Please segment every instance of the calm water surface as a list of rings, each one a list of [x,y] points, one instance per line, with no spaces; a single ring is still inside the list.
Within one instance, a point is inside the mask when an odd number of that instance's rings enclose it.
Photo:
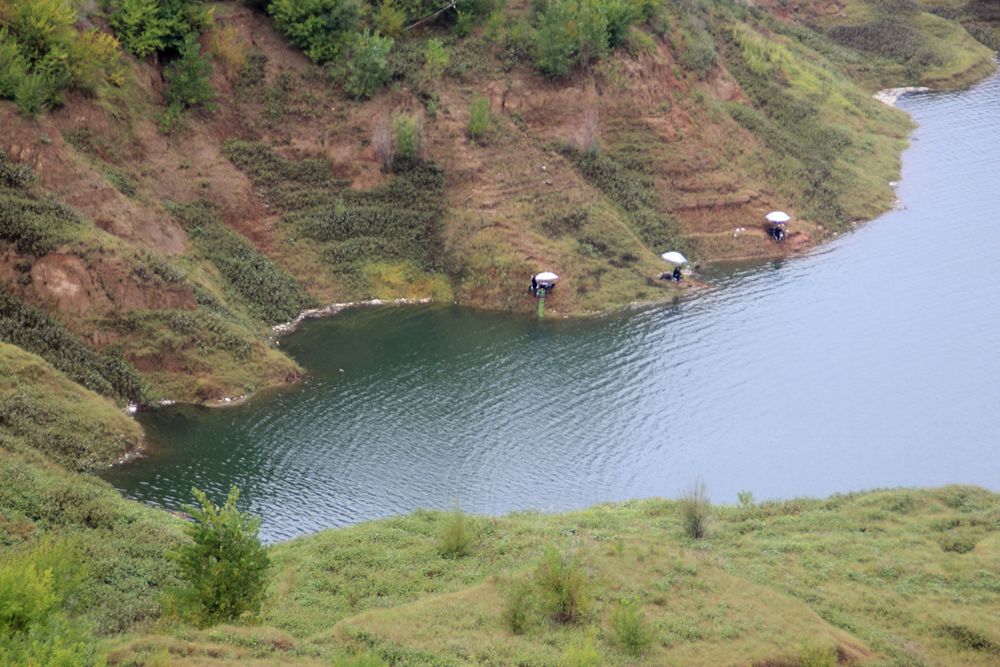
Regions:
[[[711,278],[718,288],[687,303],[581,321],[544,321],[438,306],[357,310],[310,324],[281,344],[310,371],[310,381],[289,390],[259,396],[239,408],[216,410],[182,406],[140,415],[155,446],[151,457],[108,472],[108,479],[129,496],[171,509],[189,501],[192,484],[221,497],[233,482],[243,488],[245,507],[262,516],[264,539],[273,540],[371,518],[457,503],[470,512],[497,513],[526,508],[567,510],[605,500],[676,494],[700,476],[716,501],[731,501],[743,489],[761,498],[823,495],[875,487],[969,483],[1000,490],[1000,82],[996,76],[968,92],[913,96],[900,102],[921,124],[905,157],[899,196],[904,206],[806,258],[721,272]]]

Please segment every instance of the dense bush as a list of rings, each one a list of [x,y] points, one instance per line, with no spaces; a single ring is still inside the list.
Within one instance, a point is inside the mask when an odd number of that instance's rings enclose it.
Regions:
[[[174,207],[174,210],[200,253],[212,262],[231,288],[246,305],[247,309],[256,317],[268,323],[292,320],[304,309],[313,305],[313,301],[291,277],[258,252],[239,234],[219,222],[207,204],[197,203],[192,205]]]
[[[196,489],[191,490],[200,505],[184,507],[193,520],[184,528],[191,541],[181,546],[175,554],[185,586],[178,591],[180,610],[195,622],[202,625],[234,620],[258,614],[266,592],[270,560],[258,536],[260,520],[240,512],[236,505],[240,491],[233,486],[223,507],[216,506],[203,491]]]
[[[602,57],[611,50],[624,44],[628,28],[637,21],[646,19],[652,10],[652,4],[625,0],[542,0],[536,18],[536,29],[533,41],[533,56],[536,67],[545,74],[554,77],[566,76],[575,66],[588,64]]]
[[[181,534],[173,519],[125,499],[110,485],[93,477],[69,472],[32,451],[31,444],[0,430],[0,513],[7,521],[0,521],[0,545],[19,548],[11,554],[24,563],[34,563],[40,571],[53,569],[57,592],[62,592],[71,613],[84,616],[99,634],[116,633],[159,615],[158,599],[163,587],[174,583],[174,565],[163,557],[164,552],[176,546]],[[46,545],[45,534],[58,534],[72,541],[66,545]],[[60,585],[68,573],[75,584],[71,593]],[[79,418],[86,417],[89,405],[80,401],[77,408]],[[40,546],[30,547],[38,538],[43,538]]]
[[[267,9],[274,19],[276,27],[289,38],[291,42],[303,50],[309,58],[318,63],[326,63],[336,60],[343,52],[346,38],[357,30],[360,24],[361,6],[358,0],[273,0]]]
[[[145,398],[144,386],[135,368],[121,357],[120,353],[112,349],[99,353],[87,347],[78,339],[43,312],[28,306],[4,290],[0,289],[0,340],[11,343],[40,356],[73,380],[88,388],[115,399],[142,402]]]
[[[858,25],[838,26],[831,29],[828,34],[836,43],[864,52],[874,54],[901,63],[915,74],[928,67],[941,64],[937,55],[926,46],[924,37],[920,31],[903,18],[888,17],[874,22]]]
[[[0,151],[0,188],[25,189],[33,183],[36,178],[34,171],[27,165],[16,163],[11,160],[3,151]]]
[[[192,35],[197,35],[210,23],[211,15],[204,4],[198,0],[111,0],[108,9],[110,24],[124,47],[136,56],[144,57],[153,53],[178,52]]]
[[[123,80],[123,72],[120,64],[118,43],[111,36],[95,30],[76,30],[76,6],[63,0],[11,0],[0,6],[0,99],[13,99],[24,114],[35,115],[44,109],[60,104],[64,90],[72,87],[93,93],[106,84],[120,84]]]

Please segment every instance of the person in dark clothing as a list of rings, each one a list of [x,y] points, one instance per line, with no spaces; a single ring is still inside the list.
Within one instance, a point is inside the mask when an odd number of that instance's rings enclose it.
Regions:
[[[680,267],[676,267],[673,272],[672,276],[673,278],[676,282],[680,282],[682,278],[682,275]]]
[[[533,275],[531,279],[531,284],[530,291],[532,295],[537,295],[538,285],[537,281],[535,276]]]

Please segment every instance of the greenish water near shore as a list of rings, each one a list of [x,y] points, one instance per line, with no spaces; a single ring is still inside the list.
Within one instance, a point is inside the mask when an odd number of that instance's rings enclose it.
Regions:
[[[263,535],[270,540],[425,507],[446,507],[456,502],[472,512],[498,513],[516,509],[568,509],[606,500],[676,494],[698,477],[706,481],[716,500],[731,501],[744,488],[760,498],[814,495],[885,486],[926,486],[958,482],[1000,489],[1000,382],[1000,327],[1000,284],[995,277],[995,250],[1000,247],[996,174],[1000,169],[1000,79],[994,77],[969,91],[908,97],[901,104],[921,124],[906,155],[899,195],[903,206],[809,256],[760,266],[719,268],[708,275],[716,289],[682,303],[582,320],[539,320],[435,305],[355,310],[308,324],[281,343],[310,373],[306,383],[222,411],[180,405],[140,415],[154,445],[148,458],[108,471],[106,478],[131,497],[173,509],[188,501],[192,484],[220,494],[232,483],[240,485],[249,509],[264,518]]]

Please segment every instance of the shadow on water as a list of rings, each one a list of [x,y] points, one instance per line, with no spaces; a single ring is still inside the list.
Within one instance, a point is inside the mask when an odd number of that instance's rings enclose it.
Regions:
[[[994,78],[965,93],[911,97],[901,104],[921,123],[905,161],[899,194],[907,209],[894,211],[805,258],[709,270],[715,288],[690,301],[578,321],[532,319],[444,306],[360,309],[310,324],[281,343],[310,373],[307,382],[286,391],[264,393],[241,406],[220,411],[181,405],[140,416],[155,446],[150,457],[106,473],[108,480],[133,497],[173,509],[188,501],[192,484],[221,496],[231,483],[241,485],[248,508],[262,516],[265,539],[276,540],[330,526],[456,502],[472,512],[574,508],[605,500],[676,494],[698,476],[706,480],[715,500],[730,501],[744,488],[760,498],[827,494],[882,486],[972,483],[1000,489],[1000,354],[1000,283],[994,275],[999,242],[997,174],[1000,169],[1000,79]]]

